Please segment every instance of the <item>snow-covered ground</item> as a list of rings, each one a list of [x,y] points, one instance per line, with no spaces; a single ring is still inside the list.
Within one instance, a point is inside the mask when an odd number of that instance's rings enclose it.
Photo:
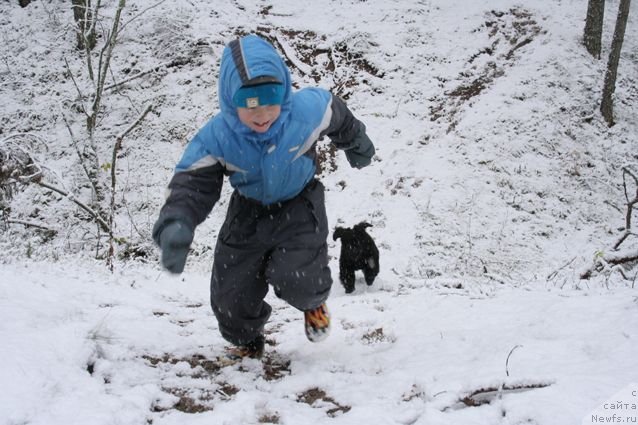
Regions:
[[[187,273],[180,279],[142,267],[125,268],[112,275],[95,265],[26,265],[4,266],[1,273],[0,379],[3,383],[0,416],[5,424],[243,424],[266,423],[293,424],[317,423],[362,424],[572,424],[590,418],[589,413],[625,386],[637,383],[638,309],[636,292],[627,289],[576,291],[503,289],[489,295],[460,290],[406,289],[385,278],[348,296],[337,287],[329,300],[334,320],[333,334],[323,343],[313,344],[304,339],[302,314],[273,297],[268,297],[275,311],[269,325],[266,358],[219,369],[209,361],[223,352],[224,344],[207,303],[206,274]],[[504,394],[487,404],[471,408],[461,401],[473,391],[502,386],[542,387]]]
[[[208,2],[186,0],[154,3],[128,2],[110,77],[119,81],[166,64],[107,93],[98,133],[99,153],[106,172],[114,136],[128,126],[146,105],[154,106],[144,123],[125,139],[118,165],[117,228],[118,254],[146,253],[146,262],[117,260],[113,274],[95,257],[96,227],[73,202],[34,185],[17,189],[11,202],[10,223],[0,227],[0,424],[334,424],[592,424],[592,411],[636,419],[638,410],[605,408],[606,400],[638,405],[638,299],[635,267],[624,274],[609,269],[584,281],[578,275],[610,252],[625,223],[622,166],[638,171],[637,6],[631,8],[615,96],[616,126],[607,128],[597,110],[618,1],[607,1],[603,60],[592,59],[580,44],[587,2],[567,0],[469,2],[460,0],[391,1],[235,1],[213,6]],[[336,281],[329,302],[334,324],[331,338],[317,345],[305,341],[301,314],[269,295],[274,311],[269,325],[266,358],[220,369],[212,360],[225,349],[208,303],[208,284],[213,245],[228,202],[229,189],[197,234],[185,274],[176,278],[161,271],[149,236],[165,186],[188,138],[215,112],[217,64],[224,45],[238,33],[256,32],[274,40],[290,62],[297,86],[318,85],[340,93],[366,125],[378,151],[371,168],[352,170],[340,153],[323,175],[330,226],[369,221],[381,254],[381,275],[369,289],[360,279],[355,293],[347,296]],[[18,142],[45,166],[46,180],[86,201],[88,190],[62,115],[80,138],[84,117],[78,110],[77,88],[90,90],[81,55],[74,50],[68,1],[35,1],[25,9],[12,2],[0,3],[0,142]],[[339,244],[330,241],[333,275],[337,279]],[[18,224],[16,219],[56,230],[56,235]],[[638,251],[638,238],[628,238],[621,252]],[[105,1],[104,15],[113,14],[114,1]]]

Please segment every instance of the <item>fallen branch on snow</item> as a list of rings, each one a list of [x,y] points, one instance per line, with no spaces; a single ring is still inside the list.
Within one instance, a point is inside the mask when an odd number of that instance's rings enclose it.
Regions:
[[[181,66],[190,63],[192,60],[188,58],[180,57],[167,62],[141,72],[130,77],[126,79],[112,84],[105,87],[104,86],[104,90],[110,90],[121,86],[134,80],[142,77],[151,73],[156,72],[163,68],[171,68],[177,66]]]
[[[18,224],[23,225],[26,227],[31,227],[46,231],[46,232],[50,232],[52,234],[57,234],[59,230],[51,228],[43,224],[34,222],[17,219],[9,219],[8,218],[7,223],[12,224]]]
[[[542,382],[537,383],[525,384],[504,384],[499,387],[485,387],[474,390],[460,398],[459,401],[469,407],[474,407],[489,403],[496,399],[501,398],[503,394],[521,392],[548,387],[552,383]]]

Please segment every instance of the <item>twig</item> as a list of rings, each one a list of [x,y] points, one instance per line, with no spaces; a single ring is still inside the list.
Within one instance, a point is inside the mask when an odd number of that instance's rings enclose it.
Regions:
[[[573,257],[573,258],[558,269],[548,275],[546,279],[548,281],[554,279],[558,273],[559,272],[563,269],[570,265],[574,260],[575,262],[576,257]]]
[[[46,140],[42,137],[36,134],[28,132],[22,132],[18,133],[15,133],[11,134],[0,140],[0,144],[6,144],[12,139],[20,137],[30,137],[39,142],[45,149],[46,150],[48,150],[48,144]]]
[[[66,60],[66,56],[64,59],[67,70],[76,89],[78,93],[80,100],[82,100],[82,109],[84,113],[88,116],[83,100],[85,99],[85,97],[80,88],[71,69],[67,59]]]
[[[629,278],[625,273],[621,265],[613,265],[615,266],[611,267],[611,273],[607,277],[606,281],[608,282],[609,278],[613,272],[618,272],[625,280],[629,280]]]
[[[510,377],[508,368],[509,364],[509,360],[512,354],[516,349],[521,348],[522,348],[522,345],[517,345],[512,348],[507,357],[506,362],[505,368],[506,370],[506,376]]]
[[[608,205],[620,213],[622,213],[622,211],[618,206],[614,204],[610,201],[608,200],[606,200],[602,202]]]
[[[23,220],[17,219],[9,219],[8,218],[7,223],[14,224],[18,224],[23,225],[27,227],[32,227],[51,232],[57,234],[58,230],[46,226],[42,224]]]
[[[100,56],[98,68],[98,80],[90,120],[94,129],[99,109],[101,103],[102,95],[105,85],[105,81],[110,64],[113,50],[117,41],[118,27],[120,22],[122,10],[125,6],[125,0],[119,0],[112,27],[110,31],[105,44],[100,53]]]
[[[99,226],[102,230],[108,232],[108,223],[94,210],[82,202],[75,198],[72,194],[61,189],[57,187],[42,181],[36,181],[35,183],[43,187],[51,190],[60,194],[76,204],[90,214],[95,220]]]
[[[125,208],[127,213],[133,230],[142,238],[147,238],[148,236],[143,233],[138,227],[135,222],[133,215],[129,207],[127,200],[123,197],[122,202]],[[131,231],[131,238],[133,234],[133,231]]]
[[[121,134],[117,136],[118,139],[122,139],[128,135],[135,127],[141,123],[141,122],[152,108],[152,104],[149,104],[136,120],[136,121],[131,124],[124,132],[120,133]]]
[[[129,82],[142,77],[150,73],[155,72],[159,70],[164,67],[169,68],[173,66],[182,65],[190,61],[183,58],[177,58],[170,61],[156,66],[147,70],[134,75],[126,79],[119,82],[115,82],[110,85],[105,87],[104,90],[110,90],[125,84]]]
[[[135,127],[139,125],[152,108],[152,104],[149,104],[134,122],[126,129],[116,137],[116,141],[113,148],[112,152],[111,171],[111,186],[112,192],[111,207],[114,203],[116,180],[116,166],[117,154],[122,146],[123,140]]]
[[[71,141],[76,151],[79,160],[81,165],[97,199],[99,199],[99,193],[98,182],[94,179],[93,175],[87,166],[85,161],[85,157],[80,150],[79,144],[75,136],[70,124],[67,119],[62,108],[60,108],[60,112],[67,129],[71,138]]]
[[[134,122],[116,137],[116,141],[113,147],[112,153],[111,170],[111,188],[110,211],[108,222],[109,248],[107,262],[112,272],[113,269],[113,258],[115,253],[114,238],[114,230],[113,225],[115,213],[116,175],[117,177],[116,166],[117,155],[122,146],[123,140],[135,127],[139,125],[152,108],[152,104],[149,104]]]
[[[626,176],[628,175],[632,177],[637,186],[636,189],[636,196],[638,196],[638,177],[626,166],[622,168],[623,172],[623,183],[624,191],[627,202],[630,202],[629,199],[626,182]],[[635,202],[635,199],[632,201]]]
[[[114,146],[112,151],[111,174],[111,182],[113,191],[115,187],[116,177],[115,169],[117,154],[121,148],[123,140],[137,125],[139,125],[152,108],[150,103],[139,116],[129,127],[119,134],[116,138],[116,142]]]
[[[620,245],[631,235],[631,221],[633,210],[634,205],[638,204],[638,177],[631,172],[628,167],[623,167],[623,185],[627,208],[625,218],[625,232],[619,240],[614,244],[613,249],[617,250]],[[630,199],[627,186],[627,176],[629,176],[633,179],[636,186],[636,192],[634,196]]]
[[[82,40],[83,45],[85,49],[86,59],[89,76],[90,81],[95,82],[91,53],[95,43],[95,38],[96,26],[101,0],[97,0],[94,10],[91,14],[90,7],[85,7],[84,25],[80,27]],[[90,22],[90,26],[87,28],[85,23]]]
[[[613,250],[617,250],[620,246],[628,237],[634,235],[635,237],[635,234],[629,231],[626,231],[613,246]]]

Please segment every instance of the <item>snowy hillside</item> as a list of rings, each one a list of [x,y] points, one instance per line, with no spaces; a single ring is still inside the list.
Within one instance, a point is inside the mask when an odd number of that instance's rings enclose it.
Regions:
[[[76,50],[70,1],[46,0],[21,8],[13,1],[0,3],[0,151],[38,162],[45,182],[73,196],[66,196],[35,183],[13,185],[11,196],[0,197],[0,424],[306,424],[546,424],[591,423],[592,412],[614,396],[632,406],[638,380],[638,300],[635,264],[608,268],[586,280],[579,277],[597,261],[638,252],[638,237],[630,236],[616,253],[612,248],[625,231],[624,166],[638,174],[638,25],[638,6],[632,6],[619,69],[615,101],[616,125],[608,129],[598,112],[604,72],[619,1],[607,1],[602,61],[589,57],[581,42],[587,2],[566,0],[468,2],[459,0],[399,1],[360,0],[300,2],[291,0],[210,2],[196,1],[127,2],[107,81],[95,138],[101,180],[108,194],[112,166],[116,171],[114,273],[106,267],[108,237],[74,199],[91,205],[91,189],[79,160],[86,123],[79,94],[93,91],[82,53]],[[302,314],[269,295],[273,308],[265,359],[222,368],[211,361],[225,348],[208,303],[208,283],[214,245],[231,194],[229,184],[208,220],[199,227],[185,273],[177,278],[162,272],[149,235],[174,166],[189,139],[216,110],[218,64],[224,45],[237,35],[256,32],[272,41],[289,63],[296,87],[321,86],[339,94],[366,125],[378,151],[371,167],[351,170],[342,153],[326,150],[323,174],[330,227],[368,221],[380,250],[381,274],[369,289],[360,278],[355,294],[346,295],[337,278],[339,245],[329,240],[334,284],[328,303],[333,315],[333,333],[326,342],[314,345],[304,340]],[[124,139],[114,164],[111,156],[116,139],[150,106],[150,111]],[[117,2],[108,0],[102,9],[104,31],[109,28]],[[636,418],[636,411],[601,411]]]

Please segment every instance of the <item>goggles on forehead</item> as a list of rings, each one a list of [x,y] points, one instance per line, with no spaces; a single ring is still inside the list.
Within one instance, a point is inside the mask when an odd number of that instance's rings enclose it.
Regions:
[[[284,94],[285,92],[284,85],[280,83],[266,83],[257,85],[244,86],[237,90],[233,97],[233,102],[235,107],[248,108],[252,108],[269,105],[279,105],[283,103]]]

